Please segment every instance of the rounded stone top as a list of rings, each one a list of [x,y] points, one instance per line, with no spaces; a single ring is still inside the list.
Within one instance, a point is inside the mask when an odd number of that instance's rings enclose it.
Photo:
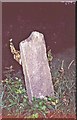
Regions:
[[[36,38],[36,37],[40,38],[38,37],[44,37],[42,33],[35,31],[34,30],[31,34],[31,38],[32,36]]]
[[[34,32],[31,32],[30,36],[24,40],[20,42],[20,44],[29,43],[27,42],[32,42],[32,40],[35,44],[36,40],[42,41],[44,39],[44,35],[41,33],[36,31],[32,31]]]

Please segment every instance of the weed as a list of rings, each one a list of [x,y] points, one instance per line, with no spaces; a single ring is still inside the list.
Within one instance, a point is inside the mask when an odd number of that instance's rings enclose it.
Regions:
[[[49,111],[52,112],[60,111],[64,113],[71,113],[75,114],[75,109],[76,111],[75,104],[75,94],[76,90],[75,81],[75,71],[76,70],[72,69],[72,65],[73,67],[72,61],[67,68],[69,68],[67,71],[64,60],[63,60],[61,64],[59,64],[59,62],[57,67],[55,66],[54,68],[56,69],[53,69],[53,65],[52,58],[51,54],[49,54],[49,62],[51,61],[52,63],[52,67],[50,66],[52,74],[52,78],[54,87],[55,95],[54,97],[46,97],[43,99],[35,98],[34,96],[32,103],[32,105],[29,104],[29,102],[26,89],[24,83],[23,77],[18,77],[16,73],[15,72],[12,67],[8,68],[9,69],[5,71],[5,80],[1,81],[0,82],[1,86],[3,83],[3,88],[1,93],[0,94],[0,98],[2,99],[2,103],[0,105],[3,109],[3,116],[10,116],[19,117],[21,116],[25,118],[38,118],[40,113],[45,119]],[[59,70],[61,69],[59,68],[63,68],[63,72]],[[50,63],[49,65],[51,65]]]

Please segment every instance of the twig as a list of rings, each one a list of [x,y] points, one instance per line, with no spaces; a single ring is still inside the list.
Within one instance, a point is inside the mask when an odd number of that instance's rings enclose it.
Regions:
[[[50,117],[51,118],[57,113],[53,113]]]
[[[72,83],[74,84],[71,86],[72,87],[68,89],[71,90],[75,85],[75,83]],[[71,92],[70,90],[69,92]]]
[[[63,69],[64,61],[63,59],[62,62],[61,69]]]
[[[72,60],[68,66],[68,70],[72,64],[73,64],[74,60]]]
[[[64,70],[63,66],[64,64],[64,60],[62,60],[62,62],[59,72],[63,74],[64,74]]]

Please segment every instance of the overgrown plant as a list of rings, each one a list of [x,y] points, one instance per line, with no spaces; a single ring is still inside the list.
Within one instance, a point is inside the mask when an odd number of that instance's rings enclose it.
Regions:
[[[65,113],[71,113],[71,103],[73,106],[73,102],[75,99],[74,95],[75,91],[75,83],[73,79],[74,79],[75,75],[75,71],[73,70],[69,71],[68,76],[67,75],[67,70],[65,70],[65,66],[62,65],[64,64],[62,61],[62,64],[58,66],[58,68],[55,67],[55,71],[54,72],[52,67],[50,66],[52,74],[54,87],[55,92],[55,96],[53,97],[46,97],[43,99],[35,98],[34,96],[32,103],[32,105],[30,105],[28,98],[26,89],[24,84],[24,80],[22,76],[20,77],[18,77],[12,67],[12,66],[5,71],[5,80],[1,81],[0,81],[3,85],[3,89],[1,94],[0,96],[2,99],[3,103],[0,104],[1,107],[3,107],[3,116],[23,117],[26,118],[38,118],[40,114],[42,117],[46,118],[49,111],[52,112],[58,110],[56,111],[61,111]],[[49,59],[52,63],[52,54],[49,54],[49,58]],[[69,77],[71,74],[71,78],[69,81]],[[75,112],[75,106],[73,112],[74,114]],[[52,51],[48,52],[50,53]],[[64,69],[61,69],[62,68]],[[63,70],[65,71],[62,71]],[[71,83],[70,81],[71,80]],[[4,114],[5,113],[7,114]]]
[[[10,70],[7,74],[7,76],[5,80],[1,82],[3,82],[4,93],[3,100],[3,107],[6,112],[7,110],[7,116],[15,116],[17,117],[23,115],[25,110],[29,112],[29,111],[34,114],[35,114],[36,111],[40,112],[45,117],[47,113],[47,111],[51,110],[55,110],[55,106],[58,102],[56,98],[46,97],[46,98],[41,100],[41,99],[38,98],[38,99],[34,97],[32,103],[32,105],[29,104],[28,98],[25,87],[23,80],[17,77],[18,76],[13,76],[13,73],[10,73]],[[37,116],[39,115],[35,115],[33,116]]]

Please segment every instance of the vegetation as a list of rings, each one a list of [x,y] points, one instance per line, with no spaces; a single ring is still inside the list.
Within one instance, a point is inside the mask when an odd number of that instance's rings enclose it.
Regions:
[[[25,86],[23,77],[18,77],[12,67],[12,66],[5,71],[5,79],[2,81],[0,81],[1,82],[0,84],[3,84],[3,88],[2,92],[0,96],[2,99],[2,104],[0,104],[0,105],[3,109],[3,117],[13,117],[20,118],[18,117],[29,118],[47,118],[62,117],[64,114],[64,117],[68,117],[68,113],[69,115],[69,117],[75,117],[75,93],[76,89],[75,84],[75,69],[71,69],[71,72],[70,70],[67,76],[67,69],[66,72],[63,65],[63,61],[61,65],[60,63],[56,71],[52,70],[52,76],[55,92],[55,96],[53,97],[46,97],[43,99],[42,100],[38,98],[38,99],[34,97],[32,103],[33,104],[30,104],[28,99],[27,92]],[[54,69],[51,66],[49,67],[52,69]]]

